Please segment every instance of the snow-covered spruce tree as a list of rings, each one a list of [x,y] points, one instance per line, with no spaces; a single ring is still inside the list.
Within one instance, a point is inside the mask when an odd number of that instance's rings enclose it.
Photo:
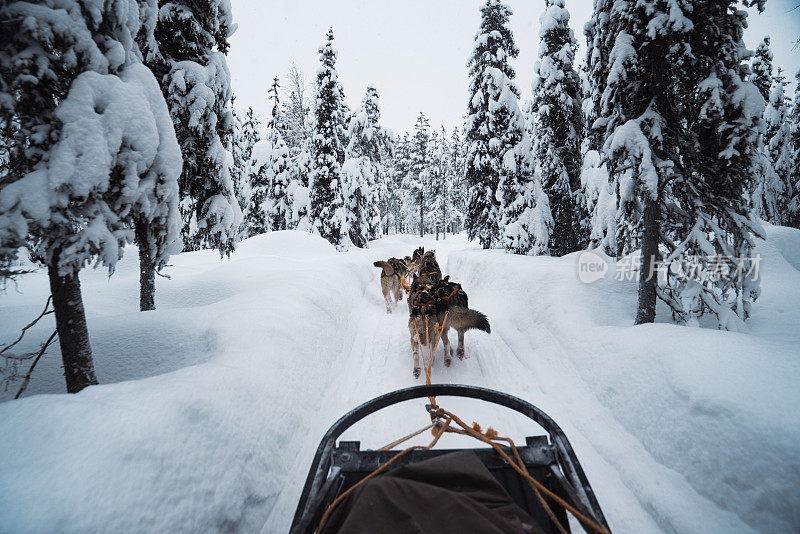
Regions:
[[[253,107],[249,107],[243,116],[234,107],[235,131],[232,151],[233,163],[231,170],[231,175],[237,199],[243,214],[243,223],[240,229],[240,238],[248,237],[248,223],[250,216],[252,190],[250,172],[250,164],[254,145],[260,140],[261,121],[256,115]]]
[[[450,158],[448,169],[447,182],[450,228],[451,233],[460,232],[464,227],[466,220],[466,213],[467,209],[466,202],[468,190],[465,180],[466,156],[466,147],[463,137],[456,126],[450,137]]]
[[[690,14],[694,29],[691,33],[690,87],[697,88],[691,95],[692,110],[700,110],[700,114],[686,113],[686,130],[680,137],[693,140],[681,146],[681,163],[687,167],[683,179],[675,181],[669,191],[680,209],[669,212],[670,233],[675,247],[671,252],[673,257],[684,256],[682,271],[699,268],[700,282],[685,278],[669,277],[663,296],[681,322],[695,323],[698,317],[709,312],[714,315],[719,328],[738,330],[749,315],[751,304],[759,295],[758,274],[750,260],[756,236],[764,237],[763,231],[753,216],[749,196],[755,185],[763,125],[764,101],[754,84],[745,81],[750,71],[745,63],[748,53],[741,39],[747,19],[736,0],[695,5]],[[738,270],[725,276],[716,276],[721,263]]]
[[[485,249],[501,240],[500,196],[498,191],[506,155],[521,139],[518,122],[522,119],[516,101],[520,93],[512,83],[515,73],[508,61],[509,57],[514,58],[519,54],[507,22],[512,11],[499,0],[488,0],[481,8],[481,21],[469,62],[469,89],[468,114],[466,128],[467,155],[466,180],[469,186],[467,227],[469,240],[477,239]]]
[[[329,28],[326,43],[319,47],[321,65],[317,72],[316,98],[315,113],[316,121],[313,139],[313,159],[314,163],[311,180],[310,199],[310,218],[315,232],[333,244],[340,250],[348,249],[347,222],[341,179],[341,164],[344,159],[344,138],[342,93],[335,65],[338,53],[333,45],[333,29]]]
[[[738,265],[749,253],[757,223],[748,216],[752,207],[749,200],[758,159],[758,136],[764,104],[753,84],[744,81],[748,70],[743,62],[747,55],[740,39],[744,20],[734,1],[702,4],[675,1],[669,6],[648,6],[632,1],[614,3],[608,14],[596,13],[588,28],[590,74],[607,73],[591,78],[602,85],[594,87],[590,105],[594,110],[595,140],[602,140],[602,163],[606,166],[616,198],[615,236],[608,240],[620,255],[640,249],[643,256],[636,323],[654,321],[656,294],[671,306],[674,315],[680,322],[693,322],[706,311],[715,315],[721,328],[736,328],[747,315],[750,301],[759,294],[750,277],[708,277],[718,262]],[[676,271],[670,270],[663,288],[657,287],[657,276],[652,276],[659,253],[659,241]],[[680,274],[689,271],[689,262],[698,263],[700,280]],[[610,9],[611,5],[599,0],[594,7]],[[611,47],[607,50],[593,51],[593,46]],[[597,57],[608,65],[592,64]],[[597,35],[598,28],[610,35]]]
[[[402,137],[398,138],[391,163],[391,169],[389,178],[391,183],[389,202],[390,218],[394,224],[395,232],[409,231],[410,229],[407,223],[409,207],[412,204],[408,200],[411,195],[407,188],[407,183],[411,170],[411,154],[412,144],[409,132],[405,132]]]
[[[535,68],[533,87],[533,111],[535,115],[536,138],[534,150],[544,192],[548,197],[553,219],[553,227],[549,244],[550,253],[559,256],[585,248],[588,243],[588,228],[582,224],[588,217],[580,186],[581,160],[580,150],[583,133],[583,117],[581,109],[581,90],[579,76],[573,67],[574,55],[577,43],[569,26],[569,12],[565,9],[563,0],[547,0],[545,9],[540,18],[540,32],[541,42],[538,61]]]
[[[292,178],[292,161],[289,148],[284,141],[282,134],[285,129],[284,115],[279,98],[279,88],[276,76],[269,92],[272,108],[271,116],[264,139],[257,142],[253,147],[250,165],[250,170],[253,193],[253,205],[248,221],[248,226],[253,234],[290,229],[292,218],[292,211],[288,191]]]
[[[289,148],[285,143],[277,128],[269,128],[264,139],[255,144],[253,149],[251,165],[251,169],[253,184],[253,215],[251,219],[253,233],[260,233],[271,231],[285,230],[290,227],[292,216],[290,201],[287,191],[290,185],[292,172]]]
[[[346,158],[342,169],[349,234],[350,240],[358,247],[366,247],[369,239],[376,239],[380,234],[381,219],[379,205],[379,184],[385,180],[385,171],[383,161],[386,155],[391,153],[391,135],[379,124],[380,114],[377,90],[372,86],[368,86],[361,108],[351,115],[348,130],[349,143],[346,149]]]
[[[752,195],[753,199],[753,207],[756,214],[766,220],[774,221],[776,217],[775,208],[775,186],[779,184],[779,180],[774,168],[770,155],[768,143],[764,142],[759,153],[758,178]],[[769,101],[770,92],[773,81],[773,54],[770,48],[770,39],[767,35],[757,47],[752,63],[752,72],[748,78],[758,89],[765,101]]]
[[[642,272],[649,273],[657,258],[663,199],[661,185],[667,181],[669,169],[661,160],[669,157],[653,149],[674,146],[678,142],[670,137],[672,130],[664,130],[663,126],[680,109],[669,100],[677,96],[679,101],[686,95],[674,93],[685,88],[678,83],[682,74],[679,70],[685,63],[686,47],[674,47],[675,42],[685,42],[692,25],[685,15],[687,0],[673,2],[670,23],[649,25],[651,21],[663,20],[665,6],[649,10],[633,0],[612,3],[604,0],[596,0],[594,16],[587,26],[589,78],[595,84],[589,99],[588,114],[592,119],[589,146],[601,148],[602,161],[591,167],[608,170],[609,186],[615,194],[616,211],[614,223],[609,225],[606,218],[595,215],[592,221],[605,224],[608,233],[598,241],[621,256],[641,248],[643,257]],[[655,316],[656,282],[655,277],[643,275],[640,279],[636,323],[652,322]]]
[[[288,202],[291,209],[291,217],[289,228],[309,232],[314,231],[309,217],[310,211],[310,179],[312,175],[314,161],[311,146],[311,139],[307,138],[301,147],[290,149],[292,176],[287,190]]]
[[[404,179],[405,201],[405,206],[404,210],[407,217],[408,226],[416,225],[421,237],[424,236],[425,228],[425,198],[426,184],[429,179],[429,172],[428,161],[430,137],[429,126],[429,120],[421,111],[416,121],[414,134],[409,147],[409,169]],[[413,224],[415,211],[418,215],[418,222]]]
[[[97,383],[79,281],[79,270],[88,263],[102,263],[112,271],[126,244],[136,240],[142,253],[156,267],[163,265],[171,253],[181,250],[177,181],[182,161],[165,102],[154,76],[141,62],[142,57],[134,36],[148,38],[157,17],[157,2],[109,1],[5,2],[0,8],[3,30],[0,45],[0,121],[4,132],[13,132],[14,138],[9,144],[8,163],[0,171],[0,258],[13,260],[19,247],[28,246],[33,256],[47,266],[68,393]]]
[[[230,173],[232,140],[234,124],[230,103],[232,95],[226,57],[229,45],[228,40],[234,29],[229,0],[208,0],[201,2],[190,0],[161,2],[153,43],[146,43],[146,63],[156,75],[168,104],[183,157],[183,170],[180,181],[181,207],[185,251],[216,247],[224,255],[234,250],[242,218]]]
[[[432,228],[438,241],[440,232],[446,233],[448,205],[447,198],[447,180],[449,157],[449,148],[447,144],[447,135],[442,127],[440,130],[434,130],[429,143],[429,152],[427,157],[428,171],[428,178],[424,184],[425,191],[424,196],[426,200],[425,213],[425,222],[427,227]]]
[[[765,179],[761,185],[760,195],[753,200],[762,202],[761,210],[765,219],[774,224],[785,224],[788,211],[789,194],[792,188],[790,180],[790,174],[792,166],[792,153],[789,117],[789,103],[784,91],[787,84],[779,66],[773,80],[773,85],[764,115],[766,130],[764,141],[764,153],[768,161],[769,174],[765,174]]]
[[[796,88],[789,116],[790,132],[789,140],[790,148],[790,169],[788,173],[788,178],[789,190],[784,194],[788,197],[787,208],[787,214],[785,220],[786,225],[796,228],[800,228],[800,70],[797,71],[796,78]]]
[[[770,36],[765,36],[761,43],[760,42],[755,52],[755,56],[752,62],[752,73],[749,79],[758,89],[765,101],[768,101],[773,81],[773,54],[770,48]]]

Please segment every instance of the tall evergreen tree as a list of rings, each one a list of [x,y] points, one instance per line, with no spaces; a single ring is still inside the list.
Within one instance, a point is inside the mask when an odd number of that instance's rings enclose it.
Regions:
[[[500,142],[501,137],[517,135],[509,133],[510,123],[517,118],[509,107],[515,107],[519,93],[512,81],[516,73],[507,61],[519,53],[507,23],[512,10],[498,0],[488,0],[481,8],[481,24],[476,36],[469,64],[470,83],[466,131],[467,153],[466,179],[469,188],[467,225],[468,235],[471,240],[478,239],[484,248],[490,248],[501,239],[500,214],[500,201],[497,194],[503,168],[503,158],[510,147],[508,142]]]
[[[587,247],[588,241],[585,207],[580,184],[581,164],[580,150],[583,133],[583,117],[580,98],[581,94],[580,79],[573,67],[574,55],[577,43],[569,26],[569,12],[565,9],[563,0],[547,0],[545,9],[540,18],[540,36],[542,40],[535,70],[533,89],[533,107],[536,128],[535,153],[544,192],[548,197],[553,219],[553,228],[549,244],[551,254],[559,256]]]
[[[383,128],[379,122],[380,116],[379,97],[376,87],[368,86],[361,108],[351,115],[348,130],[349,143],[346,150],[346,159],[343,169],[346,192],[346,203],[350,239],[356,246],[363,247],[367,245],[367,240],[379,237],[381,229],[380,200],[380,186],[385,180],[385,170],[384,161],[391,152],[392,146],[391,133]]]
[[[409,200],[412,195],[407,189],[407,183],[411,170],[411,158],[412,142],[409,132],[405,132],[403,136],[398,138],[391,164],[389,179],[391,184],[391,192],[388,198],[390,217],[396,232],[410,231],[407,214],[409,204]]]
[[[788,211],[788,203],[792,188],[789,175],[792,167],[792,157],[789,115],[789,103],[784,91],[787,84],[779,66],[773,80],[773,85],[764,115],[766,127],[766,133],[764,139],[764,154],[767,159],[767,163],[770,173],[765,175],[760,196],[764,218],[774,224],[785,224]]]
[[[466,148],[463,137],[456,126],[453,131],[450,137],[450,160],[448,168],[448,199],[450,214],[450,230],[454,233],[461,231],[465,225],[467,208],[466,204],[468,188],[465,180],[466,164]]]
[[[428,119],[421,111],[414,126],[414,135],[411,141],[410,147],[408,172],[404,181],[404,188],[407,192],[406,203],[409,216],[415,210],[418,214],[418,222],[417,226],[420,236],[424,236],[425,228],[425,197],[426,185],[429,179],[428,161],[430,136]]]
[[[286,130],[283,110],[280,100],[278,79],[276,75],[268,92],[268,96],[272,107],[271,116],[265,138],[255,144],[252,150],[250,171],[253,190],[253,208],[248,218],[248,224],[251,235],[271,231],[285,230],[290,228],[292,224],[291,200],[288,192],[292,177],[292,160],[289,148],[282,137]]]
[[[311,139],[306,139],[302,146],[290,150],[292,177],[287,192],[291,209],[291,220],[289,228],[304,231],[312,232],[313,230],[310,218],[310,179],[312,175],[314,161],[311,146]]]
[[[240,228],[240,234],[241,238],[250,236],[248,231],[251,207],[252,187],[250,173],[250,165],[253,148],[260,139],[261,122],[252,107],[248,107],[243,116],[234,107],[235,131],[232,152],[233,164],[230,170],[237,199],[243,214],[243,223]]]
[[[426,200],[425,215],[426,226],[433,229],[438,241],[440,232],[446,233],[448,210],[447,185],[448,171],[447,167],[450,160],[446,134],[443,127],[439,130],[434,130],[430,140],[427,159],[428,173],[428,179],[424,185],[425,189],[424,195]]]
[[[800,228],[800,69],[796,74],[796,88],[789,117],[790,131],[789,141],[790,147],[790,168],[788,174],[788,191],[786,192],[788,209],[787,208],[786,224],[795,228]]]
[[[321,66],[317,72],[317,84],[315,114],[316,122],[313,140],[313,151],[314,165],[310,195],[310,216],[315,232],[322,236],[341,250],[347,248],[347,223],[341,179],[341,164],[344,159],[344,124],[342,94],[335,65],[338,53],[333,45],[333,29],[329,28],[327,42],[319,48]]]
[[[5,147],[7,163],[0,171],[0,265],[15,259],[19,247],[27,246],[35,258],[47,266],[68,393],[97,383],[78,274],[82,267],[92,262],[106,265],[112,273],[128,242],[136,241],[140,250],[140,265],[150,271],[165,264],[170,254],[180,250],[178,186],[181,158],[164,99],[152,73],[141,63],[142,56],[136,37],[150,42],[158,11],[156,1],[115,0],[99,4],[82,0],[2,3],[0,9],[3,28],[0,51],[0,129],[13,137]],[[142,301],[153,299],[150,291]]]
[[[773,54],[770,48],[770,37],[766,35],[756,49],[754,58],[752,62],[752,74],[749,79],[758,89],[765,101],[768,101],[773,81]]]
[[[224,255],[234,250],[242,218],[230,171],[234,124],[230,103],[232,95],[226,57],[229,47],[228,40],[235,28],[228,0],[210,0],[198,3],[192,0],[177,0],[161,3],[153,41],[141,43],[147,48],[146,63],[156,75],[168,104],[183,157],[183,171],[179,180],[185,250],[216,248]]]
[[[753,194],[753,206],[756,214],[766,220],[774,221],[776,217],[776,186],[780,186],[778,177],[775,171],[767,142],[764,142],[759,153],[758,178]],[[762,42],[758,45],[752,64],[752,72],[748,78],[758,89],[765,101],[769,101],[771,89],[773,82],[773,54],[770,48],[770,36],[765,36]]]
[[[737,328],[747,316],[751,301],[759,295],[752,276],[709,277],[718,262],[739,267],[748,255],[760,228],[749,216],[752,206],[749,200],[758,161],[758,143],[763,103],[754,84],[744,81],[749,71],[743,61],[747,55],[741,39],[745,19],[734,1],[697,4],[684,0],[665,5],[645,5],[639,2],[597,0],[593,20],[587,25],[589,73],[595,85],[587,107],[594,118],[590,146],[602,145],[602,157],[616,193],[616,216],[607,239],[620,256],[641,248],[642,258],[636,323],[654,321],[656,294],[668,303],[679,322],[695,322],[705,311],[715,315],[721,328]],[[669,269],[663,289],[654,274],[661,241],[677,270]],[[691,266],[687,262],[699,263],[700,279],[685,276]]]

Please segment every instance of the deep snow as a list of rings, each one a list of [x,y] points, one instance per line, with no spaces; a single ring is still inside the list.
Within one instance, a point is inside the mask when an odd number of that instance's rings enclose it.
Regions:
[[[768,241],[760,243],[762,291],[746,334],[675,326],[661,309],[658,324],[633,327],[636,283],[607,279],[588,286],[577,281],[577,254],[561,258],[515,256],[477,249],[459,235],[439,241],[394,235],[372,243],[370,249],[338,253],[322,239],[300,232],[278,232],[249,239],[227,260],[210,250],[174,256],[169,279],[157,278],[157,311],[138,313],[138,261],[131,247],[110,280],[103,271],[83,271],[82,282],[97,373],[102,385],[66,396],[55,348],[40,362],[24,399],[0,404],[0,532],[93,531],[286,532],[317,441],[336,418],[362,401],[397,388],[423,382],[412,378],[405,303],[386,316],[374,260],[407,253],[420,244],[434,248],[445,273],[463,284],[472,306],[490,316],[492,335],[471,331],[466,339],[467,358],[446,370],[438,357],[433,370],[434,381],[481,385],[521,396],[546,410],[567,432],[614,532],[796,532],[800,527],[800,387],[800,255],[800,231],[767,226]],[[378,447],[427,423],[422,399],[389,409],[355,426],[344,438],[361,439],[364,447]],[[47,275],[37,272],[0,297],[0,340],[11,340],[18,329],[38,314],[47,295]],[[519,415],[475,401],[440,398],[440,405],[518,439],[541,432]],[[31,350],[52,331],[52,316],[28,334],[22,350]],[[475,446],[464,438],[448,436],[442,446]]]

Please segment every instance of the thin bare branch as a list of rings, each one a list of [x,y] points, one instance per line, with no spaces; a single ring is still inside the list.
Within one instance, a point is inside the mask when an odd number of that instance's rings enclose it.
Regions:
[[[29,384],[32,373],[39,360],[54,341],[57,336],[57,330],[54,330],[46,342],[41,347],[30,367],[22,383],[20,388],[14,398],[15,400],[20,398],[20,397]]]
[[[53,313],[54,310],[49,310],[50,305],[52,298],[51,294],[47,299],[44,309],[40,315],[30,323],[26,326],[22,328],[21,332],[18,338],[12,343],[3,347],[0,351],[0,355],[1,355],[8,350],[20,342],[24,336],[27,330],[35,325],[40,319],[46,315]]]

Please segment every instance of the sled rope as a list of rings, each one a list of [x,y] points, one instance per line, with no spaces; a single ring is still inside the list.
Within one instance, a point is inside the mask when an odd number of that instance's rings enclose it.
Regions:
[[[503,459],[534,487],[540,490],[570,513],[585,526],[589,527],[593,531],[599,534],[608,534],[608,532],[594,521],[586,516],[553,492],[548,489],[529,474],[526,469],[520,468],[502,449],[493,439],[501,439],[513,443],[509,438],[497,438],[496,431],[490,428],[486,433],[479,432],[474,428],[468,426],[457,416],[446,410],[439,408],[437,411],[437,415],[445,416],[447,421],[453,421],[467,434],[489,445],[499,453]],[[491,439],[488,435],[492,435]]]
[[[409,264],[408,263],[406,273],[400,277],[401,286],[404,290],[407,295],[411,294],[410,293],[410,285],[409,281],[413,275],[413,270],[417,268],[418,264],[417,262],[413,262]]]
[[[427,354],[421,342],[419,344],[420,351],[423,359],[423,367],[426,377],[426,385],[431,385],[432,368],[435,352],[441,339],[447,320],[450,310],[446,311],[441,327],[437,322],[434,327],[434,331],[438,334],[432,350]],[[440,426],[437,423],[432,411],[439,407],[434,396],[429,397],[431,418],[435,426]],[[426,341],[430,342],[429,337],[430,330],[429,323],[429,315],[425,314],[425,325]],[[418,341],[421,341],[415,318],[413,321],[415,331]],[[424,345],[429,347],[429,342]]]
[[[454,414],[441,408],[431,410],[432,417],[443,418],[442,426],[429,425],[381,449],[385,450],[407,441],[433,427],[434,438],[428,446],[422,445],[413,446],[400,451],[391,458],[334,500],[324,513],[317,530],[319,532],[333,509],[356,488],[385,470],[399,458],[414,450],[429,450],[433,448],[445,432],[455,433],[472,437],[489,445],[521,476],[530,484],[546,512],[561,533],[567,532],[557,520],[552,510],[546,503],[539,492],[540,491],[561,506],[591,531],[600,534],[609,533],[594,520],[588,517],[548,489],[529,474],[512,439],[498,436],[497,432],[491,427],[485,432],[480,431],[480,426],[476,423],[470,427]],[[506,441],[516,459],[512,459],[501,447],[496,441]],[[451,428],[452,423],[461,428]]]

